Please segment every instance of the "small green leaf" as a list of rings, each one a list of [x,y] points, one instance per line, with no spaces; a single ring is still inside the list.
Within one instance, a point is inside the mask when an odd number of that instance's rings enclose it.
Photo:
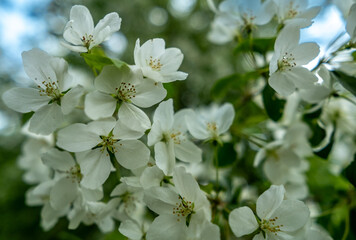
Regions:
[[[278,98],[275,91],[267,84],[263,90],[262,95],[264,106],[269,117],[271,119],[274,121],[277,121],[282,117],[283,113],[284,106],[286,101]]]
[[[218,147],[218,151],[217,155],[218,159],[218,166],[221,167],[226,167],[231,165],[235,162],[237,158],[237,154],[234,148],[234,144],[232,143],[225,143],[220,147]],[[213,164],[216,166],[216,163]]]
[[[250,52],[248,51],[257,52],[263,54],[264,54],[268,51],[269,51],[273,50],[274,46],[275,38],[257,38],[251,39],[245,38],[247,39],[242,39],[238,44],[234,50],[235,53],[240,52]]]
[[[348,167],[346,167],[342,173],[343,177],[344,175],[346,179],[348,179],[351,184],[356,188],[356,155],[355,153],[353,161],[351,163]]]
[[[356,96],[356,78],[352,76],[350,76],[340,71],[333,71],[334,75],[336,78],[341,84],[341,85],[349,91],[355,96]]]

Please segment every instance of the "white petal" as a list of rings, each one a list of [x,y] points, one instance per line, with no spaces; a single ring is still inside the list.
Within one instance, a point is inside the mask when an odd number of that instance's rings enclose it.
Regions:
[[[278,217],[278,218],[275,222],[276,225],[284,225],[282,226],[281,227],[281,231],[290,232],[295,231],[303,227],[307,222],[309,218],[310,213],[308,207],[302,202],[298,200],[284,200],[272,215],[271,217],[274,218],[274,217]]]
[[[102,19],[99,22],[95,27],[93,35],[94,35],[94,40],[96,45],[100,44],[102,42],[113,33],[119,30],[121,25],[121,19],[117,13],[113,12],[108,14]]]
[[[154,186],[159,187],[161,182],[162,181],[164,177],[164,173],[156,166],[151,166],[153,167],[147,167],[142,173],[140,178],[140,182],[143,188],[146,189],[147,189]]]
[[[116,101],[112,96],[98,91],[94,91],[86,95],[85,100],[84,110],[86,115],[91,118],[91,119],[96,120],[100,118],[104,118],[112,116],[115,111],[117,103],[117,99]]]
[[[269,85],[278,93],[283,96],[287,96],[291,94],[295,91],[296,88],[295,85],[291,79],[287,77],[287,76],[289,72],[285,73],[286,72],[279,72],[279,71],[273,73],[268,80]]]
[[[168,143],[160,142],[156,143],[154,146],[155,154],[155,158],[157,166],[166,174],[164,175],[171,175],[173,171],[173,169],[175,165],[175,161],[174,144],[172,140],[171,139]]]
[[[134,59],[135,65],[139,66],[140,67],[145,66],[142,63],[141,53],[140,46],[140,39],[137,39],[135,44],[134,53]]]
[[[130,124],[131,128],[135,129],[138,131],[143,131],[143,132],[151,127],[151,123],[148,117],[145,112],[140,109],[132,104],[126,103],[124,101],[120,107],[118,114],[119,119],[126,124]]]
[[[36,111],[30,120],[30,122],[29,131],[34,133],[46,135],[50,134],[54,131],[63,123],[64,119],[64,117],[61,108],[58,104],[54,103],[53,103],[43,107]]]
[[[283,200],[285,191],[283,185],[278,186],[274,185],[272,185],[269,189],[264,192],[257,200],[256,207],[257,215],[262,219],[269,219],[270,217],[281,204]]]
[[[127,124],[120,119],[117,122],[117,123],[113,130],[113,136],[114,134],[115,138],[122,139],[126,139],[124,140],[131,139],[137,139],[141,138],[144,134],[145,131],[142,128],[141,130],[136,128],[128,123]]]
[[[174,170],[173,177],[173,181],[176,188],[179,194],[187,199],[187,201],[191,201],[197,204],[196,201],[199,200],[201,193],[200,187],[196,181],[190,173],[187,173],[183,167],[176,167]]]
[[[192,142],[188,140],[184,139],[186,140],[182,140],[179,144],[176,144],[174,145],[175,149],[175,154],[178,159],[185,162],[201,162],[202,160],[202,150],[198,147]]]
[[[173,214],[171,215],[161,215],[155,218],[155,219],[152,223],[147,233],[147,240],[179,240],[186,239],[186,235],[187,229],[184,221],[177,221],[177,216],[176,218]]]
[[[166,90],[161,83],[157,83],[154,81],[150,79],[143,79],[141,84],[139,84],[136,88],[137,93],[135,97],[131,99],[132,103],[140,107],[146,108],[158,103],[162,101],[166,96],[167,92]]]
[[[37,110],[43,106],[47,105],[51,98],[47,96],[41,96],[38,89],[28,88],[12,88],[7,91],[3,94],[2,99],[6,105],[7,106],[12,109],[18,112],[24,113]]]
[[[83,45],[82,38],[78,32],[74,29],[73,28],[73,20],[69,20],[71,21],[68,21],[64,29],[63,36],[64,39],[68,42],[75,45]],[[62,45],[66,47],[75,47],[65,42],[61,42]],[[84,49],[84,51],[77,51],[78,52],[87,52],[87,48],[83,46],[78,46],[76,47],[80,47]],[[72,49],[70,50],[76,51]]]
[[[157,59],[158,58],[164,53],[165,49],[165,42],[163,39],[159,38],[154,38],[156,39],[151,39],[147,41],[142,45],[140,49],[142,54],[141,57],[147,60],[149,60],[151,56],[153,59]]]
[[[96,189],[100,187],[105,182],[109,175],[113,167],[111,163],[109,155],[106,150],[102,151],[101,149],[95,149],[86,152],[83,154],[78,154],[79,158],[77,160],[80,166],[83,177],[82,182],[81,180],[81,185],[90,189]]]
[[[135,169],[144,166],[148,163],[149,159],[150,153],[149,149],[147,148],[145,144],[138,140],[122,140],[115,144],[115,155],[117,159],[118,162],[124,167],[128,169]]]
[[[95,80],[94,84],[96,89],[105,93],[111,94],[115,94],[116,92],[120,87],[121,82],[125,79],[130,75],[130,71],[129,67],[121,67],[120,69],[114,66],[108,65],[110,66],[105,66],[101,72]]]
[[[216,122],[218,127],[218,131],[219,135],[226,132],[230,127],[234,119],[235,113],[233,106],[231,103],[225,103],[224,105],[219,108]]]
[[[180,66],[183,60],[183,55],[180,49],[176,48],[169,48],[165,50],[164,54],[160,57],[160,61],[163,65],[161,68],[161,72],[164,73],[176,72]]]
[[[292,53],[294,58],[295,58],[295,62],[297,65],[298,66],[307,64],[311,61],[318,56],[319,52],[320,52],[319,47],[316,43],[310,42],[306,43],[303,43],[299,45],[294,49]]]
[[[135,240],[141,240],[141,238],[143,235],[142,231],[139,225],[131,220],[126,220],[122,222],[119,227],[119,232],[130,239]]]
[[[161,128],[161,122],[159,121],[154,121],[151,128],[149,133],[148,134],[147,142],[148,146],[151,146],[157,143],[163,139],[164,135],[163,130]]]
[[[62,151],[58,151],[60,150],[53,148],[48,151],[44,153],[41,157],[44,164],[54,169],[55,170],[62,171],[66,171],[70,170],[71,167],[75,166],[75,162],[73,158],[70,153]]]
[[[61,101],[61,106],[63,114],[69,114],[74,108],[78,106],[80,100],[84,92],[84,88],[80,86],[77,86],[68,91],[62,98]]]
[[[206,124],[198,118],[198,117],[194,111],[191,111],[191,113],[186,115],[186,121],[187,127],[192,136],[197,139],[201,139],[201,140],[209,138],[210,135],[209,135]]]
[[[72,202],[76,199],[78,192],[77,184],[74,182],[72,182],[72,179],[64,177],[65,178],[62,178],[55,184],[51,190],[50,195],[50,203],[53,208],[57,210],[61,210],[65,208]]]
[[[253,240],[265,240],[264,236],[263,235],[261,231],[260,233],[254,236]],[[273,240],[272,237],[271,240]]]
[[[75,152],[80,152],[91,149],[101,142],[101,141],[100,137],[96,134],[92,132],[88,131],[88,127],[84,124],[77,123],[69,126],[65,128],[60,130],[58,133],[57,145],[62,148],[68,151]]]
[[[201,234],[201,239],[206,240],[220,240],[220,229],[217,225],[210,223],[203,229],[203,232]]]
[[[318,78],[311,72],[307,69],[302,67],[295,67],[284,76],[286,77],[295,84],[295,86],[301,89],[309,89],[313,87],[314,87],[314,85],[318,80]]]
[[[80,5],[76,5],[71,8],[70,15],[70,19],[72,22],[72,29],[78,33],[80,37],[84,37],[82,36],[88,37],[88,35],[92,34],[94,29],[94,25],[92,17],[89,11],[85,6]],[[73,43],[76,44],[78,43]]]
[[[236,237],[240,237],[251,233],[258,229],[259,225],[258,224],[255,216],[251,209],[247,207],[241,207],[236,209],[235,209],[230,213],[229,218],[229,224],[231,229]]]
[[[77,52],[79,52],[83,53],[88,51],[88,49],[86,47],[82,46],[74,46],[64,42],[60,42],[62,46],[63,46],[67,48],[72,51]]]
[[[169,99],[166,101],[161,102],[157,108],[156,108],[153,119],[154,122],[159,121],[161,126],[161,128],[163,131],[167,131],[171,129],[173,125],[174,120],[173,115],[174,115],[173,104],[173,100],[171,99]]]
[[[54,70],[50,64],[50,61],[51,57],[45,52],[39,49],[35,48],[29,51],[25,51],[22,53],[22,57],[25,71],[28,76],[39,85],[45,88],[43,82],[47,82],[50,80],[51,82],[55,82],[57,81],[56,74]]]
[[[178,71],[177,72],[167,73],[162,73],[163,80],[160,81],[164,83],[172,82],[178,80],[185,80],[187,78],[188,74],[184,72]]]
[[[54,71],[56,76],[56,79],[51,79],[51,83],[52,82],[55,80],[57,80],[58,87],[60,92],[62,92],[67,91],[71,86],[72,88],[72,79],[70,75],[68,73],[68,64],[63,58],[55,57],[50,57],[48,64],[49,64]]]
[[[116,124],[117,123],[114,117],[109,117],[107,118],[106,118],[90,122],[89,124],[88,122],[88,131],[89,131],[98,135],[99,136],[108,136],[111,131],[112,131]]]
[[[158,214],[172,214],[173,208],[177,207],[176,206],[176,203],[181,202],[177,193],[171,189],[169,188],[157,187],[153,187],[146,190],[145,189],[144,202],[146,203],[147,207]]]

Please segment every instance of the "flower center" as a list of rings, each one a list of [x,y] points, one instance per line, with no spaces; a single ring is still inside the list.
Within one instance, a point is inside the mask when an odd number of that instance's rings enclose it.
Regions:
[[[102,147],[101,148],[102,153],[106,149],[112,153],[114,153],[116,152],[114,144],[120,140],[112,138],[115,136],[111,133],[110,132],[109,136],[100,136],[100,137],[102,140],[102,142],[98,144],[98,147]]]
[[[289,53],[285,52],[282,58],[278,62],[278,70],[283,71],[287,70],[290,71],[291,71],[292,68],[296,66],[295,59],[292,53]]]
[[[120,87],[115,89],[117,91],[117,95],[113,95],[113,97],[119,100],[127,102],[131,102],[131,99],[135,97],[136,96],[136,92],[135,85],[134,85],[130,83],[121,82],[120,85]]]
[[[48,77],[49,82],[44,81],[42,82],[43,86],[38,85],[40,95],[42,96],[46,96],[46,95],[52,98],[52,102],[57,102],[59,103],[61,98],[64,94],[61,93],[58,86],[57,82],[53,81],[52,82],[50,77]],[[35,80],[37,80],[36,78]]]
[[[300,5],[293,6],[293,2],[290,2],[289,10],[288,10],[286,18],[288,19],[293,18],[298,14],[297,8],[298,10],[299,6]]]
[[[151,55],[148,63],[148,65],[153,69],[151,70],[159,71],[162,69],[160,68],[164,65],[161,64],[159,59],[153,59],[153,58]]]
[[[88,49],[89,49],[90,45],[94,40],[93,39],[93,35],[89,34],[91,35],[84,34],[86,35],[82,37],[81,40],[84,46]]]
[[[81,180],[83,176],[81,173],[80,167],[77,163],[76,165],[71,167],[70,169],[66,171],[67,177],[71,179],[73,183],[76,182],[80,183]]]
[[[177,220],[179,222],[181,217],[182,217],[186,218],[186,222],[188,226],[189,224],[191,216],[191,215],[195,213],[194,210],[194,202],[188,201],[184,198],[186,197],[181,197],[179,194],[178,199],[179,197],[179,202],[176,203],[176,207],[173,208],[173,215],[175,215],[178,217]]]
[[[274,233],[276,235],[278,234],[276,233],[281,231],[281,229],[280,228],[284,226],[282,225],[276,225],[275,222],[278,218],[279,217],[273,217],[275,218],[267,219],[269,220],[263,219],[260,224],[260,228],[264,231],[268,231]]]

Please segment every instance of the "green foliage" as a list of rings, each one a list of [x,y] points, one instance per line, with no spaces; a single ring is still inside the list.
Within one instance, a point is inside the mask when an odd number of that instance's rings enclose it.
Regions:
[[[348,90],[355,96],[356,96],[356,78],[352,76],[350,76],[340,71],[334,71],[332,72],[336,78],[342,85],[344,87]]]
[[[234,148],[234,144],[232,143],[225,143],[221,146],[218,146],[217,154],[218,160],[218,167],[226,167],[230,166],[235,163],[235,162],[237,158],[237,154]],[[215,164],[214,164],[215,166],[217,165]]]
[[[266,84],[263,90],[262,95],[264,105],[266,112],[270,119],[277,121],[282,117],[283,113],[284,106],[286,101],[278,98],[276,92],[267,84]]]

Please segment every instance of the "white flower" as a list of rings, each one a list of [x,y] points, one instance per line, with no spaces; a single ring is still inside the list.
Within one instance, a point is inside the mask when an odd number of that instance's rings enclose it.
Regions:
[[[123,135],[118,133],[117,123],[114,118],[110,118],[91,122],[87,125],[79,123],[73,124],[59,131],[58,136],[57,145],[65,150],[77,153],[77,160],[80,165],[83,176],[81,184],[86,187],[92,189],[98,188],[100,186],[105,182],[113,168],[112,164],[110,160],[109,152],[115,155],[116,158],[120,165],[128,169],[135,169],[143,166],[148,162],[150,153],[149,149],[140,141],[132,139],[122,138]]]
[[[166,175],[170,175],[174,169],[175,163],[175,158],[185,162],[200,162],[202,159],[202,150],[187,138],[186,134],[187,128],[185,122],[186,110],[182,110],[174,114],[173,107],[173,103],[172,98],[159,104],[154,114],[152,128],[148,135],[148,145],[150,146],[154,145],[156,164]]]
[[[188,114],[186,114],[186,123],[189,131],[192,135],[194,137],[201,140],[206,140],[221,141],[220,137],[223,133],[227,132],[231,125],[233,121],[235,116],[235,112],[233,107],[231,103],[226,103],[222,106],[212,105],[206,109],[201,108],[195,112],[192,111]]]
[[[147,240],[164,240],[168,239],[173,240],[177,240],[186,239],[189,228],[195,224],[199,224],[205,221],[211,221],[211,212],[209,202],[197,183],[191,174],[185,172],[184,167],[178,167],[174,169],[173,178],[174,188],[153,187],[145,191],[144,201],[151,210],[159,214],[159,216],[155,218],[147,233]]]
[[[274,54],[271,60],[269,68],[270,73],[270,77],[268,81],[271,87],[283,96],[287,96],[293,93],[297,88],[302,89],[308,89],[314,87],[314,83],[318,80],[314,74],[302,66],[308,63],[316,57],[319,53],[319,46],[315,43],[305,43],[299,44],[300,34],[300,27],[292,24],[285,27],[280,33],[276,40],[274,47]]]
[[[302,231],[309,218],[309,209],[303,202],[296,200],[283,200],[285,191],[283,186],[278,186],[272,185],[269,189],[262,194],[257,200],[256,209],[258,220],[250,208],[246,207],[241,207],[233,210],[229,216],[229,224],[235,236],[240,237],[254,232],[259,229],[261,232],[254,236],[253,240],[261,240],[265,239],[274,240],[279,240],[296,239],[304,234]]]
[[[164,82],[162,83],[170,82],[178,80],[185,80],[188,74],[178,70],[183,60],[183,55],[179,48],[169,48],[165,49],[165,44],[164,40],[159,38],[146,41],[141,47],[139,39],[137,39],[136,44],[134,51],[134,57],[135,65],[142,69],[143,76],[151,79],[157,82]]]
[[[9,90],[3,94],[3,100],[7,106],[19,112],[24,113],[33,111],[35,112],[30,121],[29,131],[39,134],[48,135],[58,128],[63,123],[64,114],[70,113],[78,103],[83,92],[83,88],[79,86],[70,89],[70,77],[67,72],[68,68],[68,64],[64,59],[52,57],[45,52],[39,49],[31,49],[33,50],[23,52],[22,55],[25,72],[37,85],[38,89],[30,88],[14,88]]]
[[[166,91],[161,83],[155,83],[154,81],[147,79],[143,79],[141,71],[137,69],[130,69],[129,67],[125,66],[118,68],[114,66],[106,66],[95,80],[95,86],[97,90],[86,95],[85,102],[85,113],[92,119],[96,120],[100,118],[111,117],[119,104],[118,117],[123,124],[127,125],[132,129],[138,132],[142,132],[141,137],[145,130],[151,127],[151,122],[147,116],[139,107],[147,108],[163,100],[166,95]]]
[[[312,8],[307,8],[308,6],[308,0],[274,0],[275,3],[277,16],[280,23],[286,23],[284,24],[294,23],[301,20],[305,23],[304,27],[306,27],[312,24],[312,19],[318,14],[320,10],[320,6],[310,7]]]
[[[94,25],[92,17],[89,11],[85,6],[80,5],[76,5],[71,8],[70,15],[70,21],[66,24],[63,35],[64,39],[71,44],[65,43],[61,43],[66,47],[73,51],[80,52],[87,52],[95,46],[96,46],[103,42],[115,32],[119,30],[121,25],[121,19],[117,13],[113,12],[108,14],[102,19],[99,22],[94,29]]]
[[[45,141],[36,139],[29,138],[22,146],[22,153],[18,159],[18,164],[21,169],[25,170],[23,177],[24,182],[31,184],[43,182],[49,180],[51,171],[49,167],[43,164],[41,158],[41,154],[47,151],[51,146],[50,144]]]

